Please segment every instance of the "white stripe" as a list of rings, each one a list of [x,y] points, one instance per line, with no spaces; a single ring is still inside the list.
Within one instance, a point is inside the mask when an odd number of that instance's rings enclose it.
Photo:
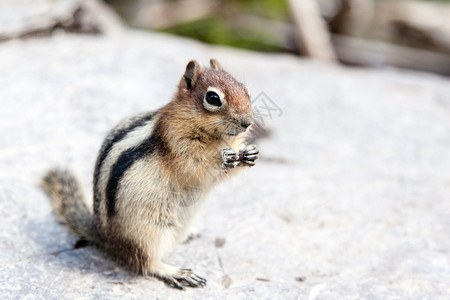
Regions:
[[[101,199],[105,199],[105,189],[110,176],[110,173],[113,166],[123,152],[133,147],[140,145],[145,139],[149,138],[153,131],[154,123],[154,117],[152,119],[146,122],[145,125],[137,127],[126,135],[123,139],[113,145],[111,149],[102,164],[99,175],[98,189],[99,189]]]

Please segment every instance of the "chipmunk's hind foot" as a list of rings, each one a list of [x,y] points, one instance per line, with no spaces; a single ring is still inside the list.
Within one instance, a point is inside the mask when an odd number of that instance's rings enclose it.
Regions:
[[[194,287],[192,288],[200,287],[204,287],[206,284],[206,279],[199,276],[193,273],[191,269],[180,269],[176,274],[172,275],[154,275],[159,279],[163,281],[170,286],[177,289],[183,290],[187,287]]]

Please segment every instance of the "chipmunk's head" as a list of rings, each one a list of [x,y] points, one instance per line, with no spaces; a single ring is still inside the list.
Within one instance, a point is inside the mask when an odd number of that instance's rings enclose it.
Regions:
[[[239,82],[228,73],[224,71],[221,65],[215,60],[211,58],[210,63],[211,69],[203,68],[194,60],[189,62],[184,75],[180,83],[180,91],[184,96],[182,101],[192,101],[196,108],[197,112],[198,125],[201,126],[201,130],[213,136],[236,136],[246,131],[254,121],[249,91],[245,85]]]

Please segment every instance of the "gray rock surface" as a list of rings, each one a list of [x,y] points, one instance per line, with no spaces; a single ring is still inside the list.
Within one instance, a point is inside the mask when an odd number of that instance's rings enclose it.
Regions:
[[[318,64],[287,55],[268,55],[207,46],[171,36],[132,31],[113,36],[56,35],[52,38],[8,41],[0,44],[0,216],[0,295],[4,298],[47,299],[199,299],[448,299],[450,292],[450,87],[449,79],[427,74],[393,70],[365,70]],[[169,288],[157,280],[134,275],[120,267],[93,247],[71,250],[77,239],[56,221],[48,199],[38,186],[39,177],[52,165],[66,166],[76,171],[90,196],[92,171],[97,151],[107,131],[122,118],[134,113],[156,109],[169,100],[188,60],[195,58],[204,64],[214,56],[233,74],[249,86],[256,100],[254,106],[271,135],[257,142],[262,154],[257,166],[216,188],[210,196],[196,225],[201,237],[176,248],[168,262],[193,269],[208,280],[208,287],[181,292]],[[272,110],[263,109],[264,100]],[[263,91],[266,98],[257,97]]]

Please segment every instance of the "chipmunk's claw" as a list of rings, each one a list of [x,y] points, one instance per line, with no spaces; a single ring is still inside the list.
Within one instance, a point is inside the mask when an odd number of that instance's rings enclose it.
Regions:
[[[225,169],[226,168],[232,168],[236,167],[239,163],[239,155],[233,148],[229,147],[228,147],[220,150],[220,151]]]
[[[255,165],[255,161],[259,158],[259,151],[255,145],[249,145],[245,150],[241,151],[240,156],[240,160],[242,164],[247,166],[251,166]]]

